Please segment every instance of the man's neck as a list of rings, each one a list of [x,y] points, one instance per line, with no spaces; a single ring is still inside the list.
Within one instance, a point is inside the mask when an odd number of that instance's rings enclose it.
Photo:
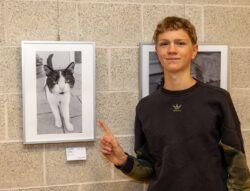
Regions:
[[[189,88],[193,86],[196,82],[196,80],[191,77],[190,73],[183,73],[185,74],[179,73],[174,73],[176,74],[164,72],[164,88],[168,90],[176,90],[176,91],[180,90],[184,90]]]

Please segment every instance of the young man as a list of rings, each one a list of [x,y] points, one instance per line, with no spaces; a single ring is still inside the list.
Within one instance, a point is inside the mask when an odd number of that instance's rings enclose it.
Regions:
[[[164,70],[164,86],[152,94],[140,100],[136,108],[135,131],[135,150],[137,157],[133,157],[125,153],[106,125],[100,121],[107,135],[101,137],[100,145],[104,156],[130,177],[144,181],[149,180],[149,184],[148,191],[246,191],[250,191],[250,182],[239,121],[230,96],[228,92],[219,88],[207,85],[191,77],[190,72],[191,60],[195,58],[198,49],[196,33],[193,25],[186,19],[175,17],[166,17],[157,27],[154,34],[155,47],[158,57]]]

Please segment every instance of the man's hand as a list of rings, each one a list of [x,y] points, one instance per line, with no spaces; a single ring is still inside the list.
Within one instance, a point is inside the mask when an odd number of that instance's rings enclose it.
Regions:
[[[106,134],[106,136],[101,136],[100,139],[100,143],[101,151],[106,158],[115,165],[120,166],[121,166],[125,163],[127,159],[127,155],[125,154],[123,149],[118,142],[108,127],[103,121],[99,120],[100,125],[102,126]]]

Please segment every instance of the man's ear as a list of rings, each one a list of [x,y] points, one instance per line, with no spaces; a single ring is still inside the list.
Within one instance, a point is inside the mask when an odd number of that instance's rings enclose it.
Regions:
[[[158,57],[157,48],[156,43],[155,45],[155,50]]]
[[[195,58],[198,52],[198,44],[194,44],[196,45],[193,45],[193,48],[192,59],[196,59]]]

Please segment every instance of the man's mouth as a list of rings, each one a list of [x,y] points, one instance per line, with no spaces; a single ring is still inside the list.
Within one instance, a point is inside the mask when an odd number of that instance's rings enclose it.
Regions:
[[[58,93],[61,94],[61,95],[65,93],[63,92]]]
[[[179,60],[181,59],[179,58],[166,58],[166,60],[172,61]]]

